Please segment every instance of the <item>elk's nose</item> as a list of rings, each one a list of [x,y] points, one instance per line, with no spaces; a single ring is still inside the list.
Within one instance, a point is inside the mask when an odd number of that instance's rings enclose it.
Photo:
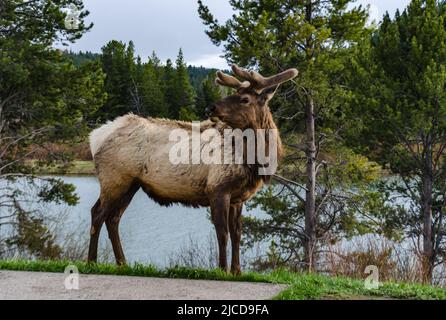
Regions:
[[[209,116],[215,111],[216,107],[216,106],[217,105],[213,104],[209,106],[208,106],[205,111],[207,116]]]

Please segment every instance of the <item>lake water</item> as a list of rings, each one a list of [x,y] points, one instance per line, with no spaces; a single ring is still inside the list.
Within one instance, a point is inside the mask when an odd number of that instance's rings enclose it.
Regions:
[[[169,265],[170,259],[180,251],[190,246],[191,242],[202,245],[205,250],[210,247],[210,242],[215,239],[213,226],[209,219],[209,214],[206,208],[193,209],[177,205],[169,207],[162,207],[149,198],[145,193],[139,190],[123,215],[120,225],[120,232],[123,248],[128,262],[152,263],[162,267]],[[64,212],[63,227],[67,233],[73,233],[89,237],[90,221],[90,209],[98,198],[100,189],[97,178],[93,176],[61,176],[62,181],[76,185],[76,192],[80,199],[79,204],[74,207],[63,205],[51,205],[50,212]],[[111,247],[106,228],[104,224],[100,238],[100,251],[107,247],[109,251]],[[244,208],[244,214],[259,216],[265,215],[259,210],[247,212]]]

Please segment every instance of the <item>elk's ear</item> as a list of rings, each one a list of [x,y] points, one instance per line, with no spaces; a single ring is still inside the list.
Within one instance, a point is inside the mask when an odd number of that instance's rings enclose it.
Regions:
[[[275,85],[264,89],[261,93],[260,95],[263,103],[266,103],[271,100],[274,96],[279,86],[280,85]]]

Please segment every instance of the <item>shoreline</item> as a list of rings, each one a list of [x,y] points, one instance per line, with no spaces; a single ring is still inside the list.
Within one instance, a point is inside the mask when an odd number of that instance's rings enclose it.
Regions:
[[[74,160],[69,166],[62,166],[58,165],[49,167],[41,167],[37,168],[36,173],[40,175],[56,175],[79,176],[91,176],[96,175],[94,163],[93,161]]]
[[[93,160],[73,160],[68,167],[59,166],[49,167],[40,167],[37,169],[37,173],[43,175],[61,175],[76,176],[76,175],[83,176],[81,175],[89,176],[96,175],[95,166]],[[386,170],[382,169],[379,174],[384,178],[390,177],[395,175]]]

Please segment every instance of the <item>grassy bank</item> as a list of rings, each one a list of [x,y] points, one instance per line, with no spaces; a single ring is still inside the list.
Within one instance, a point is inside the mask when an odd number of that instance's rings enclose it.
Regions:
[[[42,166],[36,167],[36,173],[43,175],[56,175],[54,174],[61,175],[95,175],[95,167],[93,161],[89,161],[75,160],[67,166],[62,165],[58,166],[59,165],[51,166]]]
[[[296,273],[280,270],[264,274],[252,272],[247,272],[239,276],[228,275],[218,270],[193,269],[178,267],[161,270],[155,267],[138,264],[120,267],[113,264],[88,264],[84,262],[54,261],[0,260],[0,270],[12,270],[46,272],[64,272],[66,265],[75,264],[81,274],[98,274],[172,278],[199,279],[229,281],[261,282],[287,284],[289,287],[278,295],[275,299],[291,300],[302,299],[446,299],[446,289],[437,288],[429,286],[414,284],[392,283],[384,283],[377,289],[368,290],[364,286],[364,281],[340,277],[332,277],[312,274]]]

